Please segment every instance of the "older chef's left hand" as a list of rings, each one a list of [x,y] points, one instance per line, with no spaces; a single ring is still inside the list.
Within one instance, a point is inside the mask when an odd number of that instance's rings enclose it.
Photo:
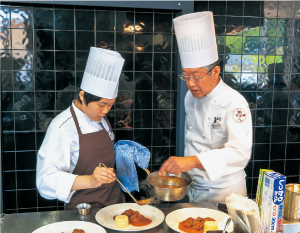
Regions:
[[[178,175],[182,172],[186,172],[189,171],[194,168],[204,169],[198,158],[196,156],[182,157],[171,156],[171,157],[164,162],[159,171],[159,175],[163,175],[164,172],[167,172],[173,174]]]

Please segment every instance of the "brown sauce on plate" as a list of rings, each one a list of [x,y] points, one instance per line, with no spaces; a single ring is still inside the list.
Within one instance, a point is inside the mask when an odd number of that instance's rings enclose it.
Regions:
[[[120,215],[124,215],[128,216],[129,222],[129,224],[136,227],[140,227],[148,225],[152,222],[152,220],[144,216],[137,211],[135,211],[130,209],[125,211]],[[115,216],[113,218],[115,221]]]
[[[188,233],[204,233],[204,222],[207,221],[216,221],[212,218],[205,218],[197,217],[196,219],[191,217],[179,223],[178,228],[182,231]]]

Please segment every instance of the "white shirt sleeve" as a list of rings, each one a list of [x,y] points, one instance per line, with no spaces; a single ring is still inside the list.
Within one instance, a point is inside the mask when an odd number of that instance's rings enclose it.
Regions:
[[[239,107],[244,110],[246,114],[246,120],[240,123],[236,122],[232,115],[233,111],[238,107],[236,106],[230,109],[228,113],[229,113],[226,123],[228,135],[228,139],[223,148],[215,149],[196,155],[200,161],[208,175],[210,181],[214,181],[224,176],[233,174],[242,170],[246,167],[251,156],[252,144],[252,121],[251,114],[250,110],[248,106],[242,105],[244,106]]]
[[[76,175],[69,173],[71,158],[71,147],[70,143],[64,133],[61,129],[52,127],[50,126],[47,131],[45,138],[37,156],[37,175],[36,182],[37,188],[41,195],[43,197],[47,199],[58,199],[64,202],[68,203],[71,197],[75,191],[71,192],[70,191],[74,182]]]

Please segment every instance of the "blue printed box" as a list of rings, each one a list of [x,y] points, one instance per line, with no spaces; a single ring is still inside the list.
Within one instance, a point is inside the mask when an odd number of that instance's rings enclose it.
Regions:
[[[262,232],[264,233],[277,232],[281,232],[282,228],[283,207],[284,203],[285,189],[286,181],[286,177],[280,174],[275,172],[265,174],[264,179],[264,183],[262,193],[262,201],[261,222]]]

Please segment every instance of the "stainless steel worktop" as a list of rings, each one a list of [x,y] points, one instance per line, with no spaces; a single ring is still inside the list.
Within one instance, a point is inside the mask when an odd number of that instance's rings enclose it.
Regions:
[[[3,225],[0,230],[1,233],[29,233],[33,231],[42,226],[53,223],[63,221],[86,221],[98,224],[96,221],[95,216],[99,209],[91,209],[90,213],[86,216],[80,216],[76,210],[53,211],[45,212],[26,213],[16,214],[9,214],[5,216]],[[159,208],[166,216],[171,212],[178,209],[184,208],[197,207],[204,208],[208,208],[217,210],[216,203],[208,202],[202,203],[188,203],[166,204],[156,205],[155,207]],[[156,227],[148,230],[144,230],[143,233],[171,233],[176,232],[168,227],[164,220],[163,223]],[[300,230],[300,223],[291,222],[284,219],[284,232],[293,233],[298,233]],[[121,233],[119,231],[112,230],[104,227],[108,233]]]

